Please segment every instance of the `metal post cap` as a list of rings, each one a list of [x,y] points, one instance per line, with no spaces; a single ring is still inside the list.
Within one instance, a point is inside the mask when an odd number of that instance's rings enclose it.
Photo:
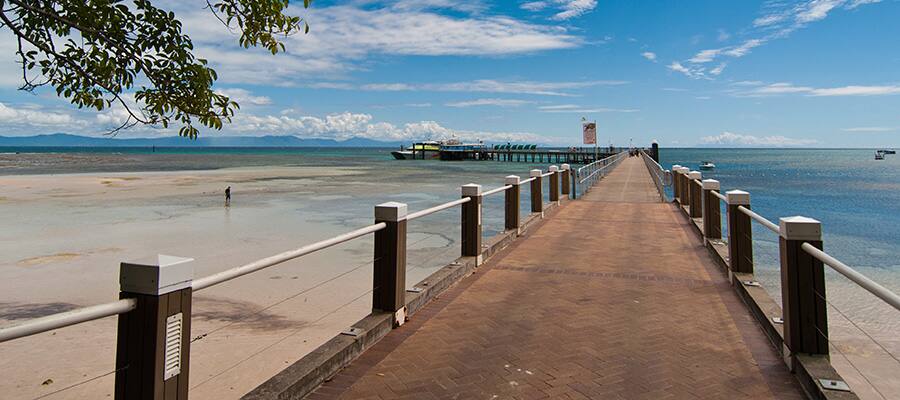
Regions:
[[[822,231],[820,221],[811,218],[800,216],[795,216],[791,217],[784,217],[779,220],[780,235],[787,240],[821,240]]]
[[[519,176],[514,175],[510,175],[505,177],[505,184],[508,185],[519,185],[521,180]]]
[[[541,177],[542,173],[542,170],[538,169],[533,169],[531,170],[530,171],[530,177]]]
[[[120,267],[120,291],[127,292],[152,295],[160,295],[187,288],[191,286],[193,275],[193,266],[190,262],[195,259],[158,254],[158,255],[127,262],[121,262]]]
[[[480,196],[482,193],[482,186],[478,184],[471,183],[461,186],[461,192],[462,196]]]
[[[565,171],[566,170],[570,170],[570,168],[571,168],[569,164],[564,164],[566,163],[562,164],[561,165],[561,169]]]
[[[551,165],[550,167],[549,165],[549,172],[556,172],[560,169],[555,165]]]
[[[750,205],[750,195],[748,192],[739,190],[732,190],[726,192],[726,196],[728,204],[733,205]]]
[[[719,190],[720,188],[720,182],[716,180],[712,179],[705,179],[703,180],[702,181],[702,189],[707,190]]]
[[[701,172],[697,171],[690,171],[688,174],[689,178],[694,179],[701,179],[702,175]]]
[[[408,212],[407,204],[396,202],[386,202],[375,206],[375,216],[376,220],[380,221],[397,222],[406,219]]]

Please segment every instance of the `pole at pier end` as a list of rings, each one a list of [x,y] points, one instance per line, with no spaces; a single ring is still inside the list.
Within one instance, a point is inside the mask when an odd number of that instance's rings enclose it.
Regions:
[[[808,243],[818,249],[823,249],[821,223],[815,219],[799,216],[782,218],[779,222],[780,234],[779,244],[781,265],[782,307],[784,326],[784,344],[792,354],[804,354],[829,355],[828,334],[824,272],[824,264],[801,248],[802,243]],[[788,365],[793,369],[792,356]]]
[[[193,267],[191,263],[194,259],[162,255],[120,264],[120,297],[136,299],[136,309],[118,316],[118,326],[115,383],[115,399],[120,400],[143,398],[170,400],[188,400],[189,383],[190,332]]]
[[[505,191],[505,230],[515,230],[517,234],[521,234],[519,219],[520,221],[520,177],[515,175],[505,176],[505,185],[512,186]]]
[[[534,169],[530,171],[530,177],[534,178],[531,182],[531,209],[532,213],[540,213],[543,218],[542,185],[542,171],[539,169]]]
[[[471,200],[462,204],[461,221],[461,255],[464,257],[476,257],[476,266],[481,264],[482,228],[482,186],[477,184],[470,184],[462,185],[461,190],[462,198],[468,198]]]
[[[374,263],[373,286],[373,311],[377,311],[393,313],[393,326],[399,326],[405,322],[405,291],[407,228],[407,205],[403,203],[392,202],[375,205],[375,223],[385,223],[386,227],[374,233]]]

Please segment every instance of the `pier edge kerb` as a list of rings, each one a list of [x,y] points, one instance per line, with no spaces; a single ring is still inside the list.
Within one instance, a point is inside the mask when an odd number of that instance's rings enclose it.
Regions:
[[[408,210],[407,204],[396,202],[385,202],[387,203],[382,203],[375,206],[375,217],[376,221],[398,222],[407,218]]]
[[[727,201],[729,205],[750,205],[750,195],[748,192],[740,190],[731,190],[726,192]]]
[[[821,222],[812,218],[801,216],[793,216],[791,217],[783,217],[779,219],[779,224],[780,236],[787,240],[805,240],[818,241],[822,239],[822,235]]]
[[[720,188],[720,182],[716,180],[712,179],[705,179],[703,180],[702,181],[702,189],[705,190],[719,190]]]

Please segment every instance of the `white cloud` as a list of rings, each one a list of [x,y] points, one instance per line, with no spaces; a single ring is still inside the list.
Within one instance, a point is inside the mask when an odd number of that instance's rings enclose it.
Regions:
[[[712,75],[717,76],[721,74],[727,66],[727,64],[726,63],[722,63],[708,72]]]
[[[629,113],[640,112],[636,109],[623,109],[599,107],[590,107],[571,104],[563,104],[561,105],[550,105],[537,107],[541,112],[550,113],[578,113],[582,114],[601,113]]]
[[[704,76],[704,68],[694,67],[688,67],[680,63],[681,62],[674,61],[666,67],[673,71],[681,73],[691,78],[697,79]]]
[[[426,103],[412,103],[404,104],[404,106],[411,107],[423,108],[432,106],[432,103],[428,102],[424,102]]]
[[[805,86],[799,86],[789,83],[774,83],[767,85],[762,85],[746,91],[735,92],[736,96],[753,97],[792,94],[801,94],[809,96],[818,97],[853,96],[866,96],[895,95],[900,94],[900,85],[891,85],[869,86],[853,85],[840,87],[820,88]]]
[[[502,81],[487,79],[480,80],[442,83],[418,84],[396,83],[374,83],[362,85],[358,89],[373,91],[433,91],[456,92],[497,93],[524,94],[556,96],[573,96],[563,91],[600,86],[611,86],[628,84],[628,81],[606,80],[558,82],[516,81]],[[355,89],[352,85],[346,89]]]
[[[453,102],[446,103],[445,106],[456,107],[490,106],[509,107],[517,107],[523,105],[532,103],[531,101],[512,99],[484,98],[480,99],[477,99],[465,101]]]
[[[548,7],[549,5],[547,1],[532,1],[530,2],[522,3],[520,6],[522,9],[533,12],[540,11]]]
[[[722,42],[726,41],[731,38],[731,34],[730,34],[726,31],[722,29],[719,29],[717,37],[717,41]]]
[[[16,128],[27,126],[44,127],[57,129],[69,127],[79,127],[88,125],[85,121],[78,120],[72,115],[67,112],[44,109],[43,107],[33,105],[15,106],[8,106],[0,101],[0,125]]]
[[[749,38],[738,44],[719,48],[702,50],[686,61],[690,64],[701,64],[713,62],[724,56],[738,58],[748,55],[753,49],[761,46],[773,40],[787,37],[793,32],[806,26],[811,23],[825,19],[833,11],[840,8],[853,9],[866,4],[872,4],[881,2],[881,0],[800,0],[799,2],[775,1],[766,2],[764,6],[764,14],[754,20],[748,34]],[[695,66],[685,66],[679,63],[678,65],[670,65],[670,69],[676,70],[692,78],[708,77],[717,75],[722,72],[722,68],[715,68],[708,71],[701,67]],[[730,35],[722,35],[720,30],[719,41],[729,40]]]
[[[302,84],[306,77],[342,79],[350,72],[366,67],[358,61],[373,59],[375,55],[463,56],[499,56],[578,47],[584,43],[583,37],[569,33],[565,27],[530,22],[507,16],[477,13],[483,6],[464,6],[470,3],[445,0],[418,0],[389,4],[362,4],[315,7],[305,10],[301,7],[289,7],[300,14],[312,25],[309,34],[294,35],[285,39],[286,52],[273,56],[262,49],[244,49],[239,46],[237,34],[229,31],[208,11],[192,3],[187,4],[175,3],[174,9],[194,43],[197,55],[206,58],[217,71],[222,82],[264,84],[288,86]],[[448,15],[431,11],[435,8],[454,9],[458,14]]]
[[[850,128],[841,129],[846,132],[867,133],[873,133],[894,132],[900,130],[900,128],[894,127],[854,127]]]
[[[655,53],[651,52],[647,51],[649,52],[645,52],[641,53],[641,57],[642,56],[648,60],[655,62],[656,62],[657,58],[657,56]]]
[[[788,147],[815,144],[817,140],[791,138],[783,136],[764,136],[762,137],[750,135],[738,134],[726,131],[719,135],[702,137],[699,142],[704,145],[713,146],[759,147]]]
[[[243,106],[247,104],[254,105],[268,105],[272,104],[272,100],[268,97],[264,96],[256,96],[247,90],[239,88],[227,88],[225,89],[219,89],[215,91],[218,93],[227,96],[232,100]]]
[[[580,16],[593,10],[597,5],[597,0],[556,0],[557,3],[560,3],[562,11],[554,15],[551,19],[560,20],[565,20]]]
[[[580,16],[590,12],[596,8],[597,4],[597,0],[547,0],[543,1],[530,1],[520,4],[520,8],[528,11],[535,12],[543,11],[547,9],[553,9],[554,14],[549,17],[553,20],[566,20]]]

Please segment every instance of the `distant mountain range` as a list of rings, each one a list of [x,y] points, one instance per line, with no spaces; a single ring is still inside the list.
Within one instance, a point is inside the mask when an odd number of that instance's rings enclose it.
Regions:
[[[352,138],[341,141],[330,139],[304,139],[293,136],[228,137],[222,136],[201,137],[195,140],[191,140],[182,137],[140,138],[92,137],[60,133],[29,136],[0,136],[0,146],[15,147],[148,147],[156,146],[161,147],[397,147],[409,143],[380,141],[364,138]]]

